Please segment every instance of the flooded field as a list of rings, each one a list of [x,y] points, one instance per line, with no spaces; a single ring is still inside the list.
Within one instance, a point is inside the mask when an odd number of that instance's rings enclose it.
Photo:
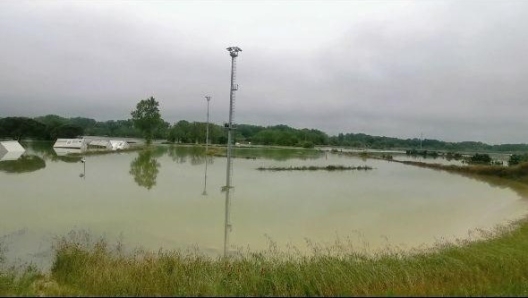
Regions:
[[[226,181],[226,157],[206,156],[204,147],[192,147],[160,145],[149,150],[95,155],[77,156],[57,154],[48,143],[23,143],[27,151],[16,160],[0,161],[0,242],[7,248],[6,255],[10,260],[30,261],[45,269],[50,265],[53,240],[74,231],[85,231],[94,237],[104,237],[111,242],[119,240],[128,247],[142,247],[146,249],[197,249],[209,255],[222,255],[225,240],[229,251],[266,250],[273,244],[283,251],[293,248],[300,253],[310,253],[315,245],[332,245],[339,241],[358,251],[375,252],[389,245],[409,249],[431,246],[438,241],[468,238],[475,229],[488,229],[520,218],[528,212],[528,189],[508,186],[505,182],[498,183],[380,160],[364,159],[313,150],[293,149],[242,148],[235,150],[232,199],[228,205],[230,225],[226,226],[226,196],[222,189]],[[329,165],[370,166],[372,171],[257,171],[258,167],[325,166]]]

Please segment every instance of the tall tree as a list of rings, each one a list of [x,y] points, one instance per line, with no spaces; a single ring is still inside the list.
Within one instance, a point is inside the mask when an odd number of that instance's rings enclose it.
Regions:
[[[138,130],[142,131],[148,145],[152,142],[153,134],[156,129],[164,123],[163,119],[162,119],[158,108],[159,104],[153,97],[149,98],[141,101],[136,105],[136,110],[131,112],[132,118],[134,125]]]

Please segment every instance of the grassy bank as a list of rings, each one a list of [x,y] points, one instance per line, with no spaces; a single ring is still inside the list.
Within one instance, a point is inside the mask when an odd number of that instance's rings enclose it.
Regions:
[[[34,285],[38,282],[45,277],[32,266],[24,266],[21,268],[14,266],[7,267],[5,263],[4,252],[4,247],[0,241],[0,296],[26,296],[35,295]]]
[[[63,241],[57,246],[56,259],[50,274],[45,276],[35,275],[23,282],[10,281],[13,286],[4,287],[3,295],[17,295],[21,294],[55,296],[77,295],[84,296],[206,296],[356,296],[491,296],[500,295],[527,296],[528,290],[528,221],[520,221],[515,229],[504,229],[499,237],[482,241],[467,243],[461,246],[450,244],[442,244],[434,251],[409,254],[388,251],[375,257],[366,257],[351,253],[344,253],[338,256],[331,256],[322,251],[311,256],[301,257],[287,256],[271,251],[265,253],[249,254],[229,260],[208,258],[195,253],[169,252],[148,253],[138,252],[132,255],[126,255],[108,247],[102,240],[91,247],[75,241]]]
[[[13,269],[3,269],[0,273],[0,296],[33,296],[37,295],[37,291],[35,289],[35,284],[39,283],[45,277],[32,267],[29,267],[21,273],[18,272]]]

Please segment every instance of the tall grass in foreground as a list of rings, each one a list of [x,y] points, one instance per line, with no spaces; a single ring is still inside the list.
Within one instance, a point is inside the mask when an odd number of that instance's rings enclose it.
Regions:
[[[318,252],[311,256],[296,257],[279,253],[273,250],[262,253],[249,253],[228,259],[219,258],[215,259],[191,252],[185,253],[177,251],[152,253],[140,252],[130,255],[108,247],[107,242],[101,241],[89,247],[81,242],[62,239],[56,249],[56,258],[50,275],[33,285],[35,293],[40,295],[167,296],[334,296],[393,296],[437,296],[528,295],[528,220],[518,222],[516,229],[503,229],[501,236],[483,241],[468,242],[461,246],[447,243],[442,244],[433,251],[410,254],[392,251],[369,257],[347,252],[337,256],[332,256],[324,252]]]
[[[30,296],[35,295],[35,291],[33,285],[39,280],[43,278],[43,275],[37,271],[33,266],[29,266],[20,273],[17,269],[13,268],[3,269],[0,272],[0,296]]]
[[[32,266],[26,266],[23,268],[18,268],[15,266],[6,267],[4,255],[5,249],[0,241],[0,296],[6,296],[10,295],[23,296],[33,295],[34,293],[32,286],[36,281],[42,278],[42,275]]]

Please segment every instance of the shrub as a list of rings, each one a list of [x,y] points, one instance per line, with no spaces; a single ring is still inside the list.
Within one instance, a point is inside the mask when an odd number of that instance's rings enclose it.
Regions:
[[[476,164],[490,164],[492,160],[490,156],[487,154],[480,154],[476,153],[476,154],[471,157],[470,156],[469,163]]]
[[[305,148],[309,149],[314,148],[314,144],[312,142],[306,141],[308,142],[303,142],[302,145],[303,148]]]
[[[509,166],[514,166],[524,162],[528,162],[528,154],[524,154],[520,155],[516,154],[512,154],[514,155],[511,155],[509,160],[508,163]]]

